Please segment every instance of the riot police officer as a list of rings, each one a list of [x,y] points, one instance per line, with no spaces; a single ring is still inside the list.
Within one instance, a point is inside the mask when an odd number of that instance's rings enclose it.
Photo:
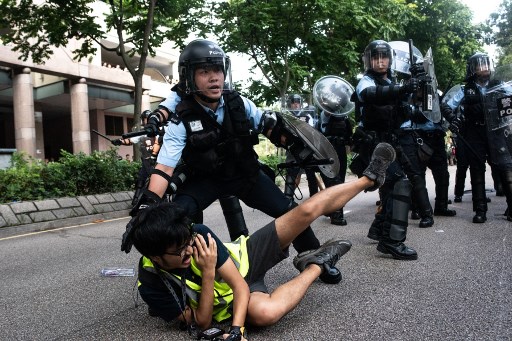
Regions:
[[[177,170],[178,162],[183,162],[187,168],[187,179],[176,191],[174,202],[183,207],[189,216],[208,207],[214,200],[227,195],[234,195],[251,207],[258,209],[273,217],[278,217],[294,207],[270,178],[261,171],[253,146],[259,142],[258,133],[262,133],[277,145],[286,147],[286,140],[282,139],[279,119],[274,115],[260,111],[252,101],[240,95],[232,89],[230,59],[217,44],[208,40],[198,39],[189,43],[181,53],[179,59],[179,83],[174,87],[170,95],[148,119],[148,128],[170,118],[159,155],[142,202],[149,204],[160,201],[168,186],[180,174]],[[318,248],[320,244],[312,229],[309,227],[294,240],[293,244],[298,253]],[[325,273],[321,279],[329,283],[339,282],[342,274],[336,269]]]
[[[288,96],[286,101],[287,105],[287,110],[300,120],[305,122],[314,127],[314,122],[313,117],[314,113],[312,110],[304,109],[302,96],[298,94],[292,94]],[[286,197],[293,201],[296,188],[300,182],[300,178],[299,177],[302,171],[298,166],[292,168],[288,168],[285,182],[284,193]],[[315,174],[315,170],[312,168],[305,168],[304,171],[306,175],[310,197],[318,192],[318,183]],[[290,162],[294,160],[294,158],[288,150],[286,154],[287,155],[286,162]]]
[[[313,90],[313,98],[316,105],[321,110],[317,124],[317,129],[324,134],[336,151],[340,165],[339,171],[334,178],[327,178],[322,172],[321,176],[327,188],[345,182],[347,166],[347,148],[351,147],[352,141],[353,125],[348,117],[348,113],[354,109],[354,104],[349,100],[354,91],[353,87],[342,78],[335,76],[326,76],[319,79],[315,84]],[[342,206],[342,208],[330,214],[331,224],[343,226],[347,224]]]
[[[417,260],[417,252],[403,243],[406,238],[411,190],[411,185],[404,172],[401,164],[402,160],[398,138],[400,127],[408,118],[407,101],[411,94],[416,92],[418,88],[418,79],[412,78],[405,84],[401,86],[391,82],[391,67],[394,55],[393,50],[389,44],[381,39],[371,42],[365,49],[363,56],[365,74],[356,87],[356,114],[360,115],[362,128],[368,137],[362,140],[371,146],[359,149],[373,150],[378,142],[388,142],[397,149],[397,160],[392,163],[388,169],[385,183],[379,191],[381,204],[368,233],[368,237],[379,241],[376,249],[383,253],[392,255],[394,259],[407,260]]]
[[[488,89],[496,85],[490,79],[492,67],[488,54],[477,52],[467,59],[465,86],[461,90],[442,106],[443,114],[451,124],[451,130],[457,132],[461,123],[460,119],[454,114],[454,110],[460,105],[464,106],[465,128],[464,137],[467,145],[463,144],[458,146],[463,148],[469,163],[472,188],[473,211],[475,212],[472,223],[484,223],[487,219],[486,215],[488,208],[485,187],[485,161],[492,155],[493,147],[489,142],[492,137],[488,135],[488,129],[486,121],[486,113],[485,96]],[[509,207],[512,206],[512,171],[508,170],[508,165],[498,165],[501,182]]]

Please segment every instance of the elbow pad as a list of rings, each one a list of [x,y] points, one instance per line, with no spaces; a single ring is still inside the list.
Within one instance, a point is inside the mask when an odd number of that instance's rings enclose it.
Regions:
[[[402,94],[400,85],[387,85],[385,86],[373,86],[366,88],[361,92],[361,96],[363,100],[363,102],[367,103],[380,104],[384,104],[392,100],[398,99]]]

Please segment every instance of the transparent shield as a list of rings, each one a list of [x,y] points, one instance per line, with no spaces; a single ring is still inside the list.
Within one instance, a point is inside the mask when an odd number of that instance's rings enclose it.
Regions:
[[[488,138],[491,148],[491,160],[498,165],[512,167],[512,155],[511,157],[512,146],[512,64],[495,68],[497,69],[491,76],[485,96],[485,106],[486,122],[488,130]]]
[[[341,77],[335,76],[324,76],[317,81],[313,87],[313,100],[318,108],[335,116],[346,116],[353,110],[355,106],[354,102],[349,101],[354,90],[353,86]]]

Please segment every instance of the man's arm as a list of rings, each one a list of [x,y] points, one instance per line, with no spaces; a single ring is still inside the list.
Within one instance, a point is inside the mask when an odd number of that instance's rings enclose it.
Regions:
[[[199,300],[199,304],[195,312],[195,319],[197,324],[201,329],[205,329],[209,327],[211,323],[213,312],[215,268],[217,260],[217,245],[215,240],[208,232],[208,245],[202,235],[198,234],[195,241],[194,252],[193,256],[198,266],[202,273],[201,294]]]
[[[156,194],[161,198],[163,197],[167,189],[168,185],[168,180],[158,174],[151,174],[150,181],[148,185],[148,190]],[[157,164],[154,168],[164,172],[170,177],[172,176],[175,168],[171,167],[161,164]]]
[[[233,305],[233,313],[232,326],[244,327],[248,306],[250,294],[249,288],[244,278],[243,278],[230,257],[228,260],[218,269],[218,273],[233,291],[234,298]]]

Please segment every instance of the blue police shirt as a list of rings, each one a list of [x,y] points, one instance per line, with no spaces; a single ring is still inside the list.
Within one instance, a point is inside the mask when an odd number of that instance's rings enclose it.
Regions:
[[[180,124],[169,123],[163,139],[163,143],[159,152],[157,160],[158,163],[170,167],[176,167],[181,157],[184,147],[185,149],[187,136],[186,129],[183,122],[178,123]],[[244,102],[245,111],[249,120],[254,130],[258,130],[258,126],[260,123],[262,116],[262,111],[250,100],[242,96],[241,96]],[[216,111],[204,106],[202,106],[208,114],[215,118],[218,123],[222,124],[224,118],[225,104],[222,96]],[[173,91],[160,105],[166,107],[169,111],[174,112],[181,99],[176,92]]]

